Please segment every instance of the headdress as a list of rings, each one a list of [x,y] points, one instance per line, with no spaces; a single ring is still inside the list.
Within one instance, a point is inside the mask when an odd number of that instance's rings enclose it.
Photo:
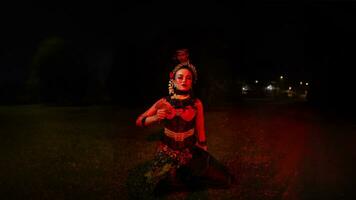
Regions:
[[[176,54],[179,53],[183,52],[189,54],[189,50],[185,48],[180,49],[176,50]]]

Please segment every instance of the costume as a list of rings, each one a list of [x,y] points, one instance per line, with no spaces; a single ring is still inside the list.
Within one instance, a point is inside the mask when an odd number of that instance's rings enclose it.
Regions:
[[[213,156],[203,149],[196,145],[206,145],[206,141],[201,141],[198,133],[204,133],[204,140],[205,136],[203,110],[201,101],[193,95],[189,95],[186,99],[177,99],[175,95],[185,93],[193,94],[189,91],[179,91],[172,85],[171,91],[170,95],[160,99],[147,111],[140,116],[137,121],[141,121],[144,126],[145,116],[151,115],[159,109],[164,109],[167,115],[160,123],[164,126],[164,130],[162,134],[155,153],[153,161],[149,169],[145,174],[146,182],[146,187],[152,189],[158,194],[181,188],[190,189],[209,187],[221,187],[225,188],[229,186],[233,180],[233,177],[223,165],[216,160]],[[179,65],[175,67],[170,76],[172,80],[176,72],[182,68],[187,68],[191,71],[194,78],[193,83],[197,79],[195,68],[189,65]]]
[[[152,165],[149,171],[145,173],[146,180],[150,187],[155,187],[156,193],[166,192],[181,188],[192,189],[210,186],[223,187],[228,187],[231,183],[232,177],[225,167],[206,151],[195,145],[197,141],[196,118],[196,113],[193,117],[185,113],[196,112],[196,108],[197,98],[190,98],[182,100],[176,99],[172,99],[170,95],[161,100],[162,105],[157,104],[156,107],[168,106],[172,106],[171,111],[173,113],[169,119],[163,119],[164,132],[157,148]],[[186,137],[179,138],[180,135],[185,135]],[[173,135],[178,136],[175,139]]]

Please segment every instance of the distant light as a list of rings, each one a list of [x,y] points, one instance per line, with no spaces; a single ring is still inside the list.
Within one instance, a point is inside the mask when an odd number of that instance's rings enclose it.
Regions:
[[[293,87],[289,86],[289,90],[293,89],[291,88]]]
[[[308,82],[304,84],[308,86],[310,84]]]
[[[247,91],[248,90],[247,86],[243,86],[242,89],[243,91]]]
[[[258,83],[258,80],[255,80],[255,83]]]
[[[304,84],[302,83],[304,82],[300,81],[300,85]]]
[[[271,85],[272,84],[268,85],[266,89],[269,90],[273,90],[273,86]]]
[[[283,79],[283,76],[280,76],[280,79]]]

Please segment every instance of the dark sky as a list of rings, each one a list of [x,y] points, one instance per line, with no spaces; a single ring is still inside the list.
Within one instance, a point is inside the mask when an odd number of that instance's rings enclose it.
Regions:
[[[3,14],[6,20],[5,31],[7,37],[3,37],[3,41],[8,42],[9,47],[25,41],[34,43],[50,34],[61,34],[73,37],[107,40],[124,41],[133,45],[142,46],[158,47],[164,43],[170,43],[174,45],[178,43],[187,44],[194,47],[201,45],[214,45],[203,43],[212,40],[218,43],[222,43],[220,49],[228,48],[234,54],[233,48],[244,57],[244,61],[250,65],[258,65],[262,62],[266,65],[273,65],[283,69],[283,64],[304,65],[306,43],[312,43],[307,40],[327,37],[329,41],[336,41],[338,37],[354,31],[352,23],[354,19],[354,10],[351,4],[326,1],[309,1],[309,3],[302,3],[298,1],[272,1],[257,2],[249,1],[235,5],[216,3],[191,3],[182,1],[182,3],[164,3],[160,2],[115,4],[105,2],[85,3],[77,3],[62,1],[55,3],[40,3],[21,6],[14,5],[4,9],[8,11]]]
[[[108,66],[112,63],[120,63],[123,69],[131,68],[126,73],[131,73],[139,69],[143,73],[150,72],[163,73],[161,68],[169,64],[172,51],[178,47],[187,47],[191,49],[192,59],[200,68],[205,77],[211,74],[222,72],[221,78],[234,78],[238,77],[254,79],[258,78],[273,79],[283,75],[297,79],[306,79],[329,83],[331,78],[345,80],[340,77],[349,75],[347,66],[352,62],[352,50],[355,43],[355,8],[353,2],[327,1],[249,1],[230,4],[213,2],[195,3],[184,1],[171,3],[154,1],[145,3],[115,3],[103,1],[95,2],[75,3],[67,1],[56,1],[44,3],[27,3],[27,5],[12,5],[2,7],[3,31],[1,53],[1,79],[15,82],[26,78],[26,67],[31,61],[42,40],[52,36],[60,37],[74,42],[76,51],[86,55],[87,60],[93,60],[91,49],[103,49],[103,53],[112,50],[113,57],[107,61],[100,61]]]

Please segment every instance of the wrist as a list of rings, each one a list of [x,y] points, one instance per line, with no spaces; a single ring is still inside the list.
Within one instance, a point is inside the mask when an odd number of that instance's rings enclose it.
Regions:
[[[158,116],[156,115],[152,115],[154,116],[151,116],[152,121],[155,122],[159,121],[158,118]]]
[[[198,141],[196,144],[197,148],[198,147],[205,150],[206,152],[208,148],[206,143],[204,144],[200,144]]]
[[[206,140],[202,141],[199,141],[198,139],[197,143],[201,146],[207,146],[207,141]]]
[[[146,125],[146,119],[149,117],[145,116],[143,118],[142,116],[141,123],[142,127],[145,127]]]

